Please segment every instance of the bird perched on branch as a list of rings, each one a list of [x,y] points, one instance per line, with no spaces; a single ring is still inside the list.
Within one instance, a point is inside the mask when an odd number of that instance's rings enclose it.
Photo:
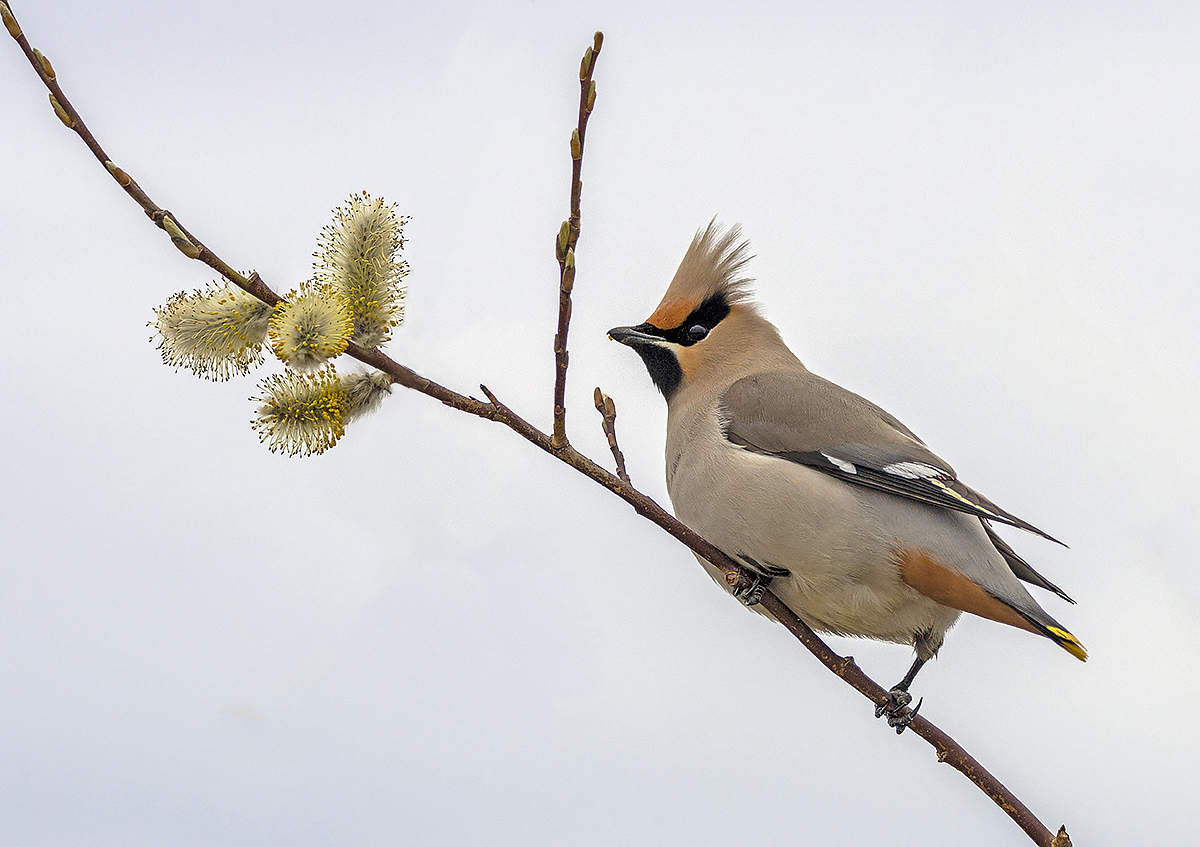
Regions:
[[[917,658],[877,712],[901,733],[915,715],[908,690],[920,668],[934,655],[963,611],[1048,637],[1082,661],[1088,656],[1082,644],[1035,601],[1022,581],[1075,601],[1038,573],[993,531],[991,523],[1003,523],[1055,540],[959,482],[953,469],[895,417],[861,397],[808,371],[751,301],[750,281],[742,274],[749,257],[737,226],[724,232],[713,222],[697,234],[657,309],[641,325],[613,328],[608,336],[638,352],[667,403],[666,484],[678,518],[753,573],[753,586],[738,593],[753,608],[767,587],[814,630],[912,645]],[[701,557],[701,564],[723,586],[722,573]]]

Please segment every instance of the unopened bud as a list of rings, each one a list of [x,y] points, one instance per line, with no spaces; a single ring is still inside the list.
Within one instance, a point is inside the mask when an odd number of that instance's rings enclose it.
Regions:
[[[74,121],[54,95],[50,93],[49,98],[56,114],[60,120],[67,128],[74,129]]]
[[[571,155],[573,159],[581,159],[582,153],[582,148],[578,130],[577,128],[572,130],[572,134],[570,143]]]
[[[133,182],[131,177],[120,168],[114,164],[110,159],[104,163],[106,167],[122,187],[127,187]]]
[[[589,47],[585,52],[581,64],[579,75],[581,80],[585,79],[590,75],[592,68],[592,64],[594,60],[594,53],[593,48]]]
[[[171,238],[174,245],[186,256],[191,259],[196,259],[200,255],[201,251],[187,236],[177,225],[169,215],[163,215],[163,226]]]
[[[593,108],[596,97],[596,82],[591,80],[586,100],[586,111],[590,114]]]
[[[599,53],[602,47],[604,37],[602,31],[596,31],[594,34],[594,40],[593,49],[595,53]]]
[[[55,80],[56,76],[52,65],[47,57],[34,47],[33,52],[40,63],[48,79]]]
[[[598,411],[603,411],[604,401],[605,395],[599,387],[594,388],[594,404]]]
[[[569,221],[564,221],[561,226],[556,239],[556,258],[562,261],[566,254],[568,247],[570,231],[570,226]]]
[[[8,7],[5,3],[0,2],[0,18],[2,18],[5,26],[13,39],[18,39],[22,34],[21,28]]]
[[[575,276],[575,257],[573,248],[567,250],[566,254],[564,258],[561,282],[561,290],[565,293],[570,293],[572,289]]]
[[[186,236],[169,215],[164,214],[162,217],[162,223],[164,228],[172,239],[188,240]]]

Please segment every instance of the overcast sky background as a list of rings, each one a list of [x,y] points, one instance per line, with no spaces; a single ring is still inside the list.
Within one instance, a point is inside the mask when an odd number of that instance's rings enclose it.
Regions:
[[[1198,480],[1200,384],[1200,6],[1190,2],[653,4],[205,2],[13,0],[13,9],[112,158],[223,258],[285,292],[308,277],[317,235],[335,206],[364,188],[410,214],[408,317],[387,352],[424,375],[467,393],[482,382],[535,423],[549,427],[557,271],[551,244],[567,205],[579,58],[597,28],[606,32],[587,144],[571,355],[568,428],[581,450],[610,463],[590,394],[598,384],[617,400],[619,433],[635,483],[666,505],[661,455],[666,410],[635,354],[605,339],[606,329],[646,319],[696,230],[713,216],[745,226],[763,308],[808,366],[891,410],[985,495],[1072,545],[1068,550],[1014,531],[1004,535],[1079,605],[1038,596],[1092,651],[1086,666],[1048,642],[983,620],[963,620],[914,687],[926,713],[1004,781],[1053,829],[1065,822],[1078,846],[1194,842],[1200,835]],[[869,703],[818,665],[792,638],[720,593],[685,550],[606,492],[508,433],[402,389],[323,457],[272,456],[249,428],[257,382],[279,365],[218,385],[163,367],[145,324],[172,292],[204,286],[214,274],[182,257],[53,115],[43,88],[11,40],[0,42],[0,395],[0,841],[7,845],[466,845],[1023,844],[1024,835],[924,742],[874,721]],[[885,686],[896,682],[912,660],[905,647],[831,639]]]

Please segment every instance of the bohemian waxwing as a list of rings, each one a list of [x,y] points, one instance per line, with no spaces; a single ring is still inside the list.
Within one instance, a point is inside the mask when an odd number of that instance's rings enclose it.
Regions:
[[[949,629],[964,611],[1048,637],[1082,661],[1088,656],[1082,644],[1034,601],[1021,580],[1075,602],[1026,563],[989,526],[1001,522],[1055,540],[958,481],[953,470],[896,418],[863,398],[810,372],[785,345],[778,332],[750,301],[750,280],[741,274],[749,256],[737,226],[723,233],[714,221],[696,235],[659,306],[644,324],[611,329],[608,336],[636,350],[668,404],[665,478],[678,518],[754,573],[756,587],[740,598],[753,607],[766,585],[814,630],[913,645],[917,659],[880,710],[900,733],[912,718],[908,689],[920,667],[938,652]],[[721,573],[701,557],[699,562],[724,587]]]

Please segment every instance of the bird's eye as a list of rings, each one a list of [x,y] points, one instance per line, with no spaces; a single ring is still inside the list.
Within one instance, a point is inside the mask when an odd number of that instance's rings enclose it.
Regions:
[[[691,327],[688,331],[688,337],[693,341],[699,341],[705,338],[709,331],[705,326],[697,324]]]

